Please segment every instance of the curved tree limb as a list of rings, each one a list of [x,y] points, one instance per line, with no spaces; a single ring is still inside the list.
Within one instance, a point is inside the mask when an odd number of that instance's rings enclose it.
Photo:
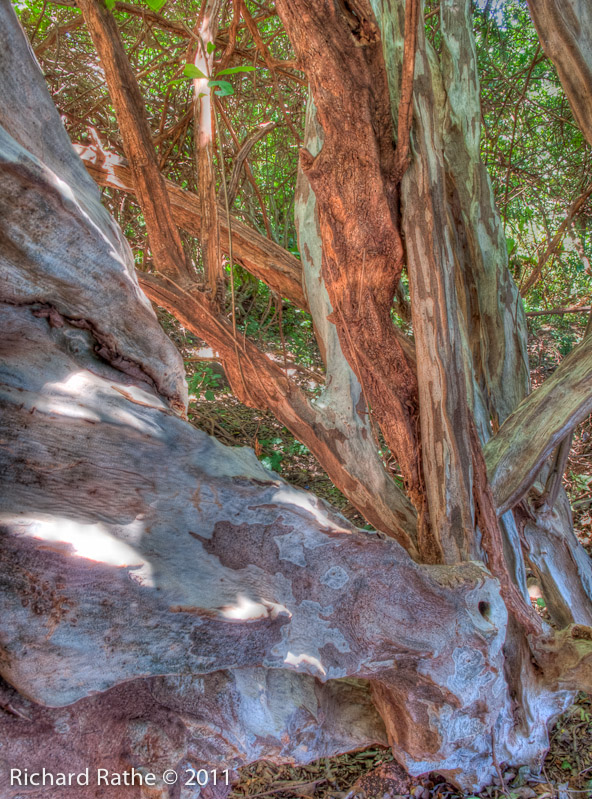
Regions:
[[[235,395],[246,405],[269,410],[302,442],[311,450],[334,483],[371,524],[398,540],[412,556],[417,557],[416,534],[416,517],[412,506],[404,494],[392,481],[388,491],[378,495],[374,490],[375,484],[370,475],[361,473],[357,463],[348,460],[346,447],[341,447],[345,437],[332,417],[331,409],[314,406],[302,391],[286,375],[280,366],[265,356],[256,346],[246,339],[239,341],[237,355],[231,326],[214,313],[202,293],[178,286],[164,276],[139,274],[140,284],[152,301],[168,310],[188,329],[207,341],[219,354]]]
[[[298,259],[274,242],[261,235],[236,217],[231,216],[234,258],[247,270],[265,283],[280,296],[288,299],[304,310],[309,310],[302,285],[302,266]],[[112,152],[105,152],[98,143],[90,147],[74,145],[92,178],[100,185],[107,186],[135,194],[130,169],[128,163]],[[201,216],[199,200],[195,194],[179,187],[169,180],[165,181],[175,223],[192,235],[199,238],[201,227]],[[228,255],[229,250],[228,227],[225,209],[218,205],[222,251]]]
[[[572,429],[592,412],[592,337],[588,336],[565,357],[554,373],[545,382],[523,401],[484,448],[489,478],[498,513],[503,513],[517,504],[533,484],[540,469],[546,459]]]
[[[228,196],[229,206],[232,206],[236,197],[239,188],[240,174],[247,158],[253,146],[272,130],[277,127],[277,123],[269,121],[261,124],[246,138],[235,157],[231,176],[228,187]]]

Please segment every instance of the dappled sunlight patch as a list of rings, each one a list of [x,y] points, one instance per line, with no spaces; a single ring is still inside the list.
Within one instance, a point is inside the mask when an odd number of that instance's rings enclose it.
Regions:
[[[104,422],[132,427],[139,432],[156,437],[160,428],[147,414],[139,415],[133,405],[158,410],[164,410],[166,406],[158,397],[134,385],[123,385],[107,384],[105,380],[85,370],[70,373],[64,380],[44,383],[43,394],[35,397],[35,408],[46,413],[55,413],[72,418],[79,418],[94,422]],[[121,397],[128,401],[123,403]]]
[[[303,653],[296,655],[292,652],[288,652],[286,658],[284,659],[284,663],[295,666],[297,669],[301,664],[306,664],[311,666],[323,676],[326,676],[326,671],[321,662],[317,657]]]
[[[265,600],[255,601],[240,593],[237,597],[236,604],[224,606],[221,610],[222,615],[229,619],[243,621],[269,617],[274,620],[279,615],[284,613],[291,617],[291,612],[284,605]]]
[[[311,514],[321,527],[327,528],[333,532],[347,533],[351,533],[351,530],[340,526],[335,523],[321,506],[314,496],[292,488],[288,486],[284,486],[273,495],[273,503],[293,505],[302,509]]]
[[[33,520],[25,529],[25,535],[47,542],[70,545],[75,556],[112,566],[131,568],[134,572],[134,579],[146,586],[153,587],[152,567],[133,546],[113,536],[103,523],[88,524],[68,519]],[[135,521],[125,528],[131,540],[139,541],[142,531],[141,523]]]

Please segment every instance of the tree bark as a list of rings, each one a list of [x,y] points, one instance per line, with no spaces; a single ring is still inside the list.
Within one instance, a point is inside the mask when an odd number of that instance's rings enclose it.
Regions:
[[[410,551],[414,552],[415,519],[403,494],[396,486],[392,486],[388,502],[376,502],[373,481],[363,477],[355,465],[345,460],[338,448],[339,441],[344,439],[344,434],[335,428],[334,421],[314,408],[303,392],[291,382],[278,365],[266,357],[252,344],[245,339],[239,343],[235,330],[220,313],[215,298],[205,296],[188,271],[176,282],[168,277],[168,261],[160,262],[160,253],[154,253],[155,266],[160,275],[144,275],[140,277],[141,284],[151,299],[173,313],[184,325],[208,342],[219,354],[234,392],[238,399],[250,406],[272,410],[294,435],[307,446],[319,460],[335,484],[373,525],[402,542]],[[128,142],[128,157],[140,166],[151,160],[150,171],[157,170],[155,151],[138,146],[146,123],[141,108],[132,108],[131,102],[119,108],[118,120]],[[120,37],[101,15],[92,18],[94,35],[103,49],[105,58],[111,57],[118,62],[127,61]],[[164,215],[160,217],[146,213],[146,224],[160,229],[151,232],[152,239],[165,240],[174,238],[165,228],[172,222]],[[108,85],[116,94],[119,90],[116,75],[110,70],[107,74]],[[131,73],[127,80],[136,81]],[[139,196],[141,208],[145,200]]]
[[[419,718],[445,695],[454,706],[452,727],[436,725],[429,738],[429,757],[436,760],[455,751],[455,725],[481,723],[484,696],[489,696],[492,719],[498,712],[505,609],[494,580],[474,563],[447,568],[418,566],[397,543],[358,532],[321,502],[279,480],[245,450],[229,450],[173,415],[152,376],[182,366],[139,292],[127,248],[98,202],[99,198],[68,145],[56,113],[44,148],[57,173],[23,149],[29,133],[12,117],[13,136],[3,132],[1,151],[5,175],[17,175],[18,183],[3,182],[3,272],[16,288],[2,306],[3,346],[2,390],[3,560],[1,591],[2,675],[21,695],[6,690],[17,715],[8,717],[5,753],[23,754],[17,727],[24,714],[39,733],[34,749],[39,758],[48,723],[62,731],[55,762],[62,762],[94,713],[104,714],[106,728],[119,730],[121,745],[106,752],[94,737],[76,751],[92,765],[121,762],[130,748],[139,762],[157,768],[158,756],[141,754],[146,734],[156,735],[162,762],[184,763],[194,745],[208,766],[228,761],[228,727],[220,731],[220,693],[228,689],[242,712],[225,722],[236,730],[233,765],[267,754],[305,759],[385,738],[365,686],[341,681],[352,676],[394,686],[408,685],[406,707]],[[304,754],[298,736],[284,736],[301,707],[322,707],[331,735],[317,726]],[[140,359],[132,372],[121,359],[101,360],[95,330],[81,322],[94,316],[102,319],[118,352],[130,346]],[[36,72],[11,10],[1,27],[32,86]],[[269,685],[263,701],[275,719],[275,740],[265,721],[251,745],[254,718],[248,707],[262,679]],[[100,281],[87,281],[87,267],[107,236],[111,259],[100,262]],[[176,710],[165,726],[146,708],[146,693]],[[461,652],[474,666],[460,673],[451,652],[448,629],[453,629]],[[52,303],[50,266],[62,281],[63,297],[59,311]],[[463,780],[474,784],[487,753],[474,756]],[[37,216],[45,212],[43,248],[33,247]],[[348,700],[360,703],[353,723],[338,719]],[[144,326],[126,329],[135,304],[144,309]],[[67,225],[76,225],[69,260],[63,244]],[[39,78],[37,114],[50,103]],[[195,696],[208,696],[200,705],[201,723],[195,726]],[[61,246],[61,258],[48,261],[52,240]],[[86,207],[74,203],[75,190],[86,195]],[[70,706],[66,711],[46,711],[37,705]],[[3,97],[11,95],[11,83],[2,76]],[[312,677],[329,687],[316,689],[312,702]],[[438,607],[438,623],[433,623],[430,608]],[[410,758],[421,754],[416,739]]]
[[[309,124],[297,205],[307,290],[334,387],[335,408],[315,407],[248,341],[241,342],[196,286],[191,266],[181,258],[172,213],[147,215],[157,274],[135,275],[132,255],[69,143],[9,3],[0,2],[0,221],[1,423],[0,659],[3,757],[40,764],[51,734],[55,762],[134,764],[155,770],[171,766],[235,767],[262,756],[303,761],[384,740],[413,775],[434,769],[471,791],[488,782],[498,762],[537,762],[548,743],[546,726],[580,688],[592,688],[591,572],[573,537],[566,498],[536,506],[547,480],[546,458],[589,406],[589,345],[585,339],[542,387],[516,407],[526,390],[523,331],[517,295],[501,253],[503,241],[474,135],[477,84],[466,2],[441,3],[442,60],[418,32],[409,166],[399,186],[392,109],[403,68],[403,3],[374,0],[376,20],[366,0],[277,3],[312,85],[320,130]],[[152,297],[219,350],[238,398],[271,408],[310,448],[322,454],[328,473],[398,540],[358,531],[321,501],[281,481],[244,448],[228,449],[183,421],[187,399],[181,359],[163,333],[138,281]],[[133,102],[107,67],[140,204],[155,211],[154,200],[138,189],[154,172],[154,149],[146,149]],[[409,503],[381,469],[363,399],[397,456],[419,515],[419,530]],[[404,262],[410,274],[416,355],[389,316]],[[564,628],[554,633],[531,615],[524,598],[525,561],[540,579],[553,619]],[[104,9],[81,0],[106,60],[123,61]],[[508,375],[491,349],[496,339],[516,374]],[[360,452],[368,464],[366,483],[360,463],[347,463]],[[498,302],[478,297],[488,288],[506,298]],[[159,177],[157,197],[173,196]],[[96,795],[92,786],[76,792],[81,799]],[[413,558],[447,561],[430,566]],[[169,796],[162,783],[153,796]]]
[[[326,364],[326,381],[322,394],[313,402],[317,412],[327,419],[326,426],[340,432],[336,446],[344,462],[350,465],[354,479],[373,492],[376,506],[387,506],[381,515],[388,517],[387,507],[396,510],[399,517],[398,525],[408,532],[407,541],[399,540],[414,558],[418,558],[417,521],[415,510],[387,473],[379,454],[376,425],[372,421],[366,398],[357,377],[345,358],[339,342],[336,326],[329,320],[333,312],[322,274],[322,240],[320,234],[316,198],[304,172],[299,169],[295,202],[295,216],[303,268],[304,284],[315,329],[315,334]],[[310,97],[307,110],[304,145],[315,158],[321,150],[324,138],[322,129],[318,123],[314,103]],[[415,360],[411,342],[401,335],[400,340],[409,352],[409,360]]]
[[[287,3],[282,0],[276,6],[297,55],[309,79],[324,139],[322,150],[314,158],[305,148],[301,152],[301,166],[315,193],[323,244],[323,277],[333,310],[332,320],[337,329],[342,350],[364,388],[374,416],[399,463],[407,491],[420,514],[420,531],[428,524],[420,465],[416,373],[391,321],[390,312],[403,261],[403,251],[397,223],[397,199],[395,151],[392,146],[392,121],[380,38],[370,7],[365,2],[357,3],[351,13],[345,13],[331,0],[313,5],[305,0]]]
[[[224,307],[224,274],[220,244],[220,236],[216,190],[216,183],[213,159],[213,146],[215,125],[212,93],[208,85],[208,78],[212,79],[214,56],[206,49],[214,45],[218,26],[218,18],[223,0],[206,0],[200,12],[200,19],[196,29],[197,45],[195,57],[195,66],[207,77],[194,79],[194,125],[198,133],[194,138],[195,142],[197,175],[197,189],[201,213],[200,242],[205,280],[208,286],[213,303],[218,307]],[[226,176],[222,173],[222,180],[226,181]]]
[[[117,115],[120,120],[128,120],[128,124],[122,124],[121,129],[125,152],[131,167],[133,181],[145,218],[151,250],[163,273],[182,282],[188,277],[190,269],[185,257],[178,231],[173,221],[170,205],[163,178],[158,169],[152,137],[146,119],[144,102],[128,60],[123,50],[116,22],[103,3],[95,0],[77,0],[99,56]],[[141,157],[134,157],[141,152]]]

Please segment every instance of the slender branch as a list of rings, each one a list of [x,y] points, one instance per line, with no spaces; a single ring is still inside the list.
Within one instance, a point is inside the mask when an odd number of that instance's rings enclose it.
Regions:
[[[148,239],[154,258],[161,272],[182,281],[190,275],[191,268],[186,260],[178,231],[173,219],[168,195],[164,181],[159,169],[151,131],[147,121],[144,101],[132,68],[128,59],[114,18],[101,2],[94,0],[77,0],[100,59],[110,94],[117,116],[125,153],[128,159],[133,182],[145,220]]]
[[[80,17],[61,26],[55,25],[49,32],[45,38],[35,49],[35,55],[40,58],[58,39],[62,35],[77,29],[83,25],[84,21],[82,17]]]
[[[300,261],[276,243],[266,238],[234,216],[232,220],[233,243],[235,259],[248,271],[266,284],[277,294],[288,299],[303,310],[309,309],[302,285],[302,267]],[[89,146],[74,145],[91,176],[99,185],[111,187],[126,192],[135,193],[131,172],[127,162],[114,153],[103,150],[99,143]],[[176,186],[172,181],[165,181],[175,223],[192,235],[199,238],[201,226],[201,216],[199,198],[193,193]],[[229,253],[228,223],[224,207],[218,206],[222,252]]]
[[[519,109],[526,95],[532,74],[538,58],[540,50],[540,44],[538,44],[525,79],[523,90],[515,106],[513,125],[511,140],[509,149],[508,162],[505,185],[505,192],[503,208],[504,223],[506,221],[507,215],[508,201],[509,183],[511,172],[513,150],[514,146],[517,127]]]
[[[271,74],[278,102],[286,123],[295,137],[296,141],[300,144],[302,138],[296,129],[285,106],[275,72],[275,63],[259,32],[257,25],[247,8],[245,0],[240,0],[241,4],[241,13],[248,29],[252,36],[256,46]]]
[[[236,42],[236,38],[241,18],[240,7],[240,0],[232,0],[233,10],[233,16],[232,21],[228,29],[228,41],[226,45],[220,61],[219,68],[222,69],[226,68],[229,64],[234,53]]]
[[[572,306],[574,307],[562,308],[554,308],[547,310],[542,310],[526,312],[526,317],[532,317],[554,315],[560,315],[580,313],[590,313],[592,310],[592,306]]]
[[[588,199],[592,194],[592,182],[584,190],[574,202],[570,205],[565,218],[559,226],[555,235],[548,244],[533,270],[520,288],[521,295],[524,296],[528,291],[540,278],[544,267],[548,260],[557,250],[574,219],[582,212]]]
[[[415,66],[415,58],[417,46],[417,32],[420,4],[419,0],[407,0],[405,7],[405,27],[404,50],[397,131],[396,179],[400,181],[409,164],[410,135],[413,113],[413,86]]]
[[[502,514],[517,504],[533,484],[543,463],[569,432],[592,411],[592,336],[588,336],[568,354],[556,370],[543,384],[524,400],[502,425],[497,433],[484,448],[490,482],[498,514]]]
[[[268,240],[273,238],[271,229],[263,196],[255,179],[247,158],[244,164],[245,173],[252,187],[259,204]],[[237,135],[227,114],[224,109],[223,104],[215,99],[216,109],[220,115],[220,117],[224,122],[237,148],[239,147],[239,140]]]
[[[193,80],[194,100],[194,139],[197,173],[197,184],[201,215],[200,241],[205,278],[215,304],[222,309],[224,300],[224,276],[220,245],[219,223],[216,198],[216,184],[213,160],[213,133],[214,129],[213,92],[208,85],[213,64],[213,53],[208,52],[208,46],[214,43],[218,25],[218,16],[223,0],[206,0],[200,11],[200,19],[195,27],[198,44],[195,56],[195,65],[206,77]],[[222,173],[222,180],[225,186],[225,175]]]
[[[263,123],[246,139],[235,157],[232,174],[228,186],[228,201],[230,208],[233,205],[238,189],[241,170],[253,146],[272,130],[277,127],[277,123],[269,122]]]

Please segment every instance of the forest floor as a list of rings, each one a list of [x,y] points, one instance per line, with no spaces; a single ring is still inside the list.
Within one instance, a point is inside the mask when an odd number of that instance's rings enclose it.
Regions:
[[[331,482],[310,451],[293,437],[271,414],[245,407],[232,396],[223,372],[203,343],[196,340],[168,316],[159,311],[163,324],[185,358],[190,388],[189,418],[195,426],[213,435],[228,446],[251,446],[265,466],[277,472],[290,483],[313,492],[336,507],[357,526],[371,530],[363,518]],[[435,773],[410,782],[403,779],[388,749],[375,747],[315,762],[303,767],[279,766],[262,760],[242,770],[240,780],[230,798],[311,799],[392,799],[399,796],[420,799],[460,799],[465,796]],[[528,768],[505,768],[502,762],[495,782],[478,795],[484,799],[592,799],[592,698],[582,693],[575,704],[557,720],[550,734],[550,748],[540,774],[531,773]],[[574,509],[574,528],[581,542],[592,557],[592,415],[575,431],[564,483]],[[529,351],[533,389],[552,373],[566,352],[582,334],[575,322],[558,332],[556,328],[539,324],[530,332]],[[324,378],[321,358],[310,348],[306,367],[294,367],[295,353],[284,353],[275,342],[266,341],[266,350],[282,364],[286,355],[289,372],[312,397],[321,390]],[[377,791],[364,775],[382,772],[386,778]],[[384,461],[397,480],[396,464],[386,453]],[[544,617],[546,609],[537,608]]]

